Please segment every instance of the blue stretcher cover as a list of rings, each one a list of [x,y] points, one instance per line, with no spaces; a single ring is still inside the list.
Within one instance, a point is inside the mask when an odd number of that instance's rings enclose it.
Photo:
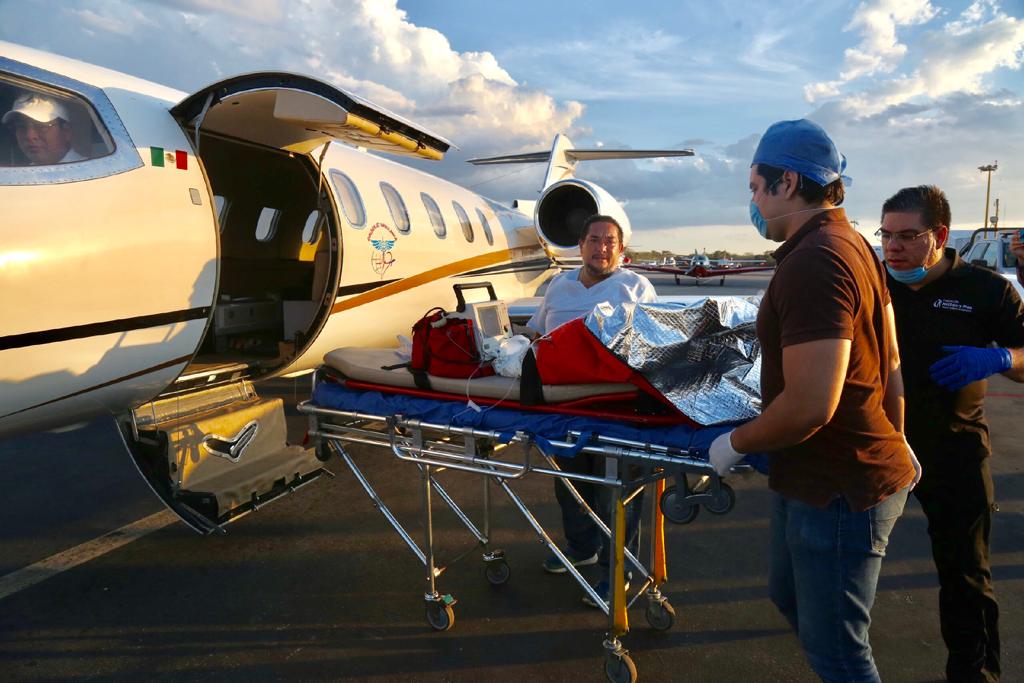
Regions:
[[[429,399],[371,391],[350,389],[334,382],[319,382],[313,392],[312,401],[318,407],[383,416],[396,414],[433,423],[498,431],[509,439],[518,430],[535,437],[540,448],[550,454],[572,457],[575,450],[551,448],[548,439],[564,440],[570,430],[689,450],[693,457],[707,458],[707,451],[713,439],[736,425],[695,428],[685,425],[636,427],[622,422],[562,414],[530,412],[494,407],[475,410],[460,402]],[[581,445],[587,445],[582,438]]]

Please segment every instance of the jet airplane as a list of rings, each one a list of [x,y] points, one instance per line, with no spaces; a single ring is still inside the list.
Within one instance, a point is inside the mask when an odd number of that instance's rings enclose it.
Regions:
[[[547,163],[539,199],[505,205],[390,159],[384,155],[438,160],[452,147],[442,136],[323,81],[303,75],[263,72],[238,75],[189,93],[44,52],[0,41],[0,204],[4,207],[0,250],[0,437],[45,429],[68,429],[105,414],[115,420],[127,452],[158,497],[193,528],[206,534],[325,473],[313,450],[286,444],[282,401],[260,399],[252,382],[307,373],[319,365],[325,353],[341,346],[391,346],[428,308],[455,305],[452,284],[487,280],[505,301],[530,296],[575,255],[582,221],[594,213],[611,214],[631,231],[624,208],[602,187],[574,176],[579,160],[693,155],[692,150],[579,150],[560,134],[549,151],[476,161],[480,163]]]

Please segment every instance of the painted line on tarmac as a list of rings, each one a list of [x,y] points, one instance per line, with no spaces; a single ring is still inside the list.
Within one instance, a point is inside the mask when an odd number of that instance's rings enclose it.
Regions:
[[[65,571],[69,570],[128,544],[148,534],[163,528],[178,520],[177,516],[169,510],[163,510],[94,539],[17,570],[0,578],[0,600],[30,587]]]

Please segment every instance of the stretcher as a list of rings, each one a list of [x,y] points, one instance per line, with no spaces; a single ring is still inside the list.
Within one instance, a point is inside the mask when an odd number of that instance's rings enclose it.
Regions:
[[[480,550],[486,580],[497,587],[511,579],[510,559],[493,544],[491,526],[492,488],[502,491],[549,550],[560,559],[580,587],[609,617],[604,643],[605,673],[610,681],[636,681],[636,666],[620,639],[629,631],[628,609],[645,597],[645,618],[655,630],[669,630],[675,622],[675,610],[661,590],[667,580],[664,519],[679,523],[692,521],[701,507],[720,515],[732,509],[736,495],[707,462],[707,447],[729,427],[698,428],[679,416],[638,414],[630,385],[544,386],[544,404],[527,406],[518,402],[518,380],[495,376],[470,380],[431,377],[431,391],[418,390],[393,349],[338,349],[325,357],[326,364],[314,374],[312,397],[297,407],[309,417],[309,434],[321,459],[340,456],[372,501],[425,568],[425,614],[430,627],[441,632],[453,626],[455,598],[437,587],[446,566],[439,566],[434,544],[434,495],[453,511],[476,543],[455,557],[453,563]],[[516,492],[516,483],[530,475],[558,478],[608,539],[610,598],[606,601],[573,565]],[[350,443],[375,447],[418,468],[421,482],[423,545],[418,544],[381,498],[348,451]],[[625,506],[644,490],[652,502],[649,565],[625,547]],[[448,469],[480,475],[483,483],[482,519],[475,523],[441,482],[440,475]],[[612,505],[609,522],[584,502],[573,482],[586,482],[610,488]],[[586,452],[604,457],[604,476],[565,472],[558,463]],[[626,572],[631,570],[639,588],[630,596],[625,589]]]

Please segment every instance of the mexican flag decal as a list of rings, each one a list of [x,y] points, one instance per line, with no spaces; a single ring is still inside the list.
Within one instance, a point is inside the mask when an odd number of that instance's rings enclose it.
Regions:
[[[182,150],[168,151],[163,148],[157,147],[151,147],[151,165],[154,167],[175,167],[182,170],[187,170],[188,164],[188,153]]]

